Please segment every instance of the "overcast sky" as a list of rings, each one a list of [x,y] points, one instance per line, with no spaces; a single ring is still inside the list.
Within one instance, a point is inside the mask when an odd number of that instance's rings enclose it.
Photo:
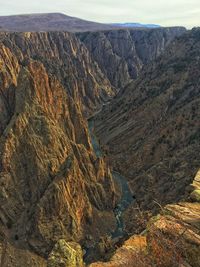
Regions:
[[[61,12],[69,15],[100,22],[130,22],[153,23],[165,26],[182,25],[191,28],[195,26],[200,26],[200,0],[147,0],[34,0],[30,1],[28,0],[0,0],[0,15],[22,14],[31,13],[54,12]]]

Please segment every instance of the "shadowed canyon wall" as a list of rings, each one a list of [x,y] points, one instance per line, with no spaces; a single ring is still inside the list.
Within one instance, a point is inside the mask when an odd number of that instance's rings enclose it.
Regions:
[[[140,76],[136,81],[131,83],[125,88],[124,92],[119,93],[112,103],[104,107],[102,111],[97,115],[96,122],[96,131],[102,143],[107,146],[110,155],[111,163],[123,174],[129,179],[134,195],[143,208],[148,208],[153,209],[156,205],[154,201],[164,204],[177,201],[184,198],[186,190],[185,190],[192,180],[199,166],[199,133],[200,127],[199,118],[200,114],[199,105],[200,97],[199,92],[200,78],[199,65],[200,67],[199,54],[200,46],[199,29],[195,29],[172,42],[164,54],[153,63],[143,70]]]
[[[86,46],[90,52],[92,57],[98,64],[102,71],[110,81],[112,85],[118,88],[122,88],[132,80],[137,78],[143,66],[155,59],[164,52],[165,49],[174,38],[183,34],[187,30],[182,27],[173,27],[171,28],[147,29],[137,29],[93,32],[89,32],[77,34],[80,39]]]

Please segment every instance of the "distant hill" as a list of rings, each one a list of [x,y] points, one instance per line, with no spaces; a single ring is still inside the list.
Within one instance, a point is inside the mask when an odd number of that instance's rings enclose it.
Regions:
[[[88,21],[58,13],[48,13],[46,14],[34,14],[20,15],[4,16],[0,16],[0,29],[7,31],[23,31],[21,32],[30,31],[36,32],[39,31],[67,31],[72,32],[93,31],[104,30],[116,28],[119,26],[110,25],[99,23]]]
[[[0,16],[0,31],[11,31],[24,32],[29,31],[33,32],[44,31],[60,31],[79,32],[94,31],[109,30],[123,28],[153,28],[160,27],[157,25],[150,24],[146,25],[137,23],[111,24],[106,24],[89,21],[69,16],[59,13],[43,13],[39,14],[30,14],[20,15],[4,16]]]
[[[128,28],[158,28],[162,26],[154,24],[149,24],[133,23],[115,23],[110,25],[119,27]]]

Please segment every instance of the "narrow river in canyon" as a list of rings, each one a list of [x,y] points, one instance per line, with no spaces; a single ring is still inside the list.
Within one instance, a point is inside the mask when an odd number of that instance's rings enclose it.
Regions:
[[[120,187],[121,191],[121,198],[119,202],[113,211],[114,212],[117,224],[117,227],[114,232],[111,233],[112,238],[122,237],[126,234],[123,219],[123,211],[125,211],[134,200],[134,197],[131,192],[126,178],[119,173],[115,171],[112,172],[113,179],[117,182]],[[90,135],[91,140],[93,148],[97,157],[102,157],[103,153],[100,147],[99,141],[98,140],[94,133],[94,122],[91,118],[88,122],[88,124]]]

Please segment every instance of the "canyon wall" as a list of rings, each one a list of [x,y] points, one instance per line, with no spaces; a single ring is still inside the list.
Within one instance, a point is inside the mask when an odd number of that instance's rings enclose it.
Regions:
[[[68,34],[27,33],[23,34],[2,34],[0,45],[0,88],[0,183],[1,189],[0,198],[1,202],[0,211],[0,232],[3,250],[2,258],[7,258],[11,257],[16,248],[16,258],[19,251],[27,249],[34,251],[43,257],[47,257],[54,245],[59,239],[63,238],[67,241],[76,241],[83,245],[87,242],[87,236],[92,236],[95,241],[106,233],[112,231],[116,226],[113,210],[117,200],[114,183],[109,168],[102,158],[97,158],[93,150],[89,136],[87,122],[83,115],[83,111],[88,112],[98,104],[102,98],[112,94],[112,90],[108,82],[101,73],[97,66],[93,65],[86,50],[75,37]]]
[[[110,81],[112,85],[118,88],[122,88],[132,80],[137,78],[143,66],[155,59],[164,52],[165,49],[174,38],[183,34],[187,30],[182,27],[174,27],[170,28],[146,29],[137,29],[117,30],[109,31],[89,32],[76,34],[86,46],[90,52],[92,57],[98,64],[102,71]]]
[[[109,154],[111,164],[129,179],[132,190],[137,200],[143,208],[154,209],[156,206],[155,201],[161,204],[173,203],[185,197],[186,188],[190,183],[199,165],[199,133],[200,127],[199,118],[200,114],[199,103],[200,99],[199,90],[200,78],[199,65],[199,52],[200,48],[199,29],[195,29],[172,42],[164,54],[157,59],[154,63],[145,68],[138,79],[127,86],[124,91],[119,94],[110,105],[104,106],[102,110],[96,117],[96,132]]]
[[[18,61],[21,65],[26,64],[26,61],[30,58],[37,61],[40,61],[45,67],[50,75],[55,75],[70,95],[77,103],[79,102],[84,113],[88,114],[92,112],[106,100],[115,95],[115,90],[111,85],[109,81],[102,72],[97,65],[92,59],[88,50],[73,34],[61,32],[50,32],[32,33],[27,32],[27,33],[0,33],[0,39],[7,49],[10,49],[11,53],[15,55]]]

